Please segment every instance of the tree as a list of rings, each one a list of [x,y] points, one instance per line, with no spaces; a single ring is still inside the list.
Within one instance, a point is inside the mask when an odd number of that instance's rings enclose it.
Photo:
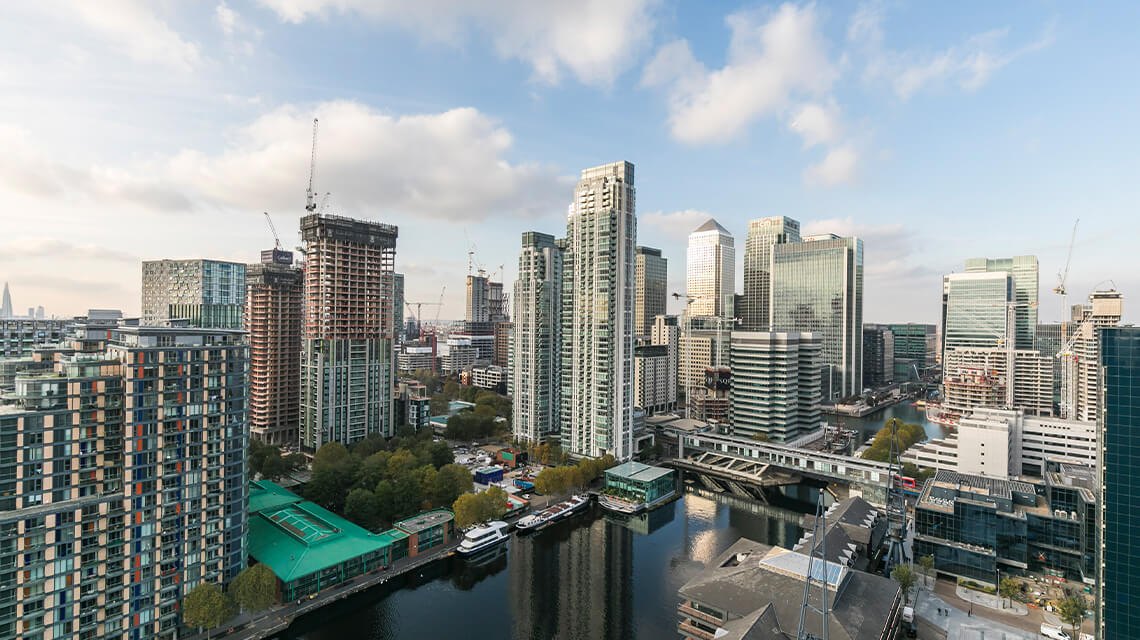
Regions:
[[[337,465],[349,457],[349,453],[346,447],[342,444],[338,442],[328,442],[321,446],[314,457],[313,464],[313,470],[314,474],[318,473],[324,469]]]
[[[751,436],[751,439],[762,442],[769,442],[770,439],[767,433],[761,432],[757,432]]]
[[[345,501],[345,516],[351,521],[363,527],[370,529],[375,528],[378,511],[377,503],[375,494],[367,489],[358,487],[352,490],[348,495]]]
[[[919,557],[919,564],[924,575],[929,578],[935,567],[935,558],[931,555]]]
[[[289,472],[289,463],[283,458],[279,454],[267,456],[262,464],[261,471],[262,477],[271,481],[275,481]]]
[[[384,480],[379,482],[376,487],[375,494],[377,514],[380,519],[386,522],[392,522],[395,518],[396,511],[395,488],[392,482],[388,480]]]
[[[443,395],[449,399],[454,399],[458,397],[461,391],[460,385],[454,380],[448,380],[443,386]]]
[[[470,471],[465,467],[453,464],[448,464],[441,467],[435,476],[428,491],[428,495],[433,505],[441,506],[453,504],[459,496],[472,490],[473,486],[473,481]]]
[[[999,595],[1010,603],[1013,597],[1020,593],[1020,585],[1016,580],[1011,577],[1006,577],[1001,579],[998,588]]]
[[[393,519],[397,519],[412,515],[419,511],[424,499],[422,485],[418,478],[409,473],[397,477],[393,483]]]
[[[1063,622],[1069,625],[1072,632],[1071,636],[1074,640],[1079,637],[1079,629],[1083,622],[1086,613],[1085,600],[1079,595],[1075,594],[1069,596],[1059,603],[1058,612],[1060,617]]]
[[[230,584],[229,589],[236,604],[244,610],[259,611],[269,608],[276,601],[277,579],[272,570],[266,565],[261,562],[245,569],[238,574]]]
[[[447,415],[449,412],[449,407],[448,398],[442,394],[437,394],[431,397],[429,405],[429,411],[431,415],[438,416]]]
[[[454,457],[450,448],[446,442],[434,442],[427,447],[427,451],[430,457],[431,463],[437,469],[454,462]]]
[[[458,497],[452,506],[454,517],[455,525],[460,528],[465,528],[480,521],[480,499],[474,494],[465,494]]]
[[[509,503],[507,494],[503,489],[493,486],[480,494],[485,502],[485,512],[488,520],[500,518],[506,513],[509,508]]]
[[[205,582],[198,585],[187,597],[183,603],[183,620],[186,625],[209,631],[234,616],[234,606],[230,598],[214,583]]]
[[[909,565],[904,565],[906,564],[895,567],[891,574],[892,579],[899,583],[904,595],[904,603],[909,604],[909,592],[914,587],[916,580],[916,575]]]

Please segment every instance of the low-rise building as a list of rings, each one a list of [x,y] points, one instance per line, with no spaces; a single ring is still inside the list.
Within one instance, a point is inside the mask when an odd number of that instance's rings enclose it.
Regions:
[[[448,352],[439,357],[439,370],[441,374],[446,375],[458,374],[475,366],[479,359],[479,353],[477,348],[469,345],[457,344],[448,346]]]
[[[475,365],[470,370],[470,384],[502,394],[506,392],[506,386],[507,370],[500,366],[492,365]]]
[[[399,371],[409,373],[413,373],[419,370],[436,371],[436,360],[435,349],[433,346],[415,345],[407,345],[402,348],[398,354],[397,358]]]
[[[741,538],[680,589],[678,632],[685,638],[705,640],[785,640],[796,636],[801,615],[802,596],[810,562],[810,555]],[[898,584],[888,578],[852,569],[841,563],[827,561],[823,568],[817,558],[811,574],[827,580],[828,602],[827,626],[831,640],[890,640],[896,637],[902,618],[903,596]],[[814,637],[822,637],[822,615],[808,611],[805,620],[805,630]],[[812,603],[820,602],[820,587],[813,585],[809,598]]]
[[[428,511],[395,523],[395,529],[407,535],[407,553],[409,557],[413,557],[439,546],[451,542],[455,537],[454,514],[445,508]]]
[[[636,506],[635,510],[651,508],[667,500],[674,495],[676,487],[674,470],[644,464],[634,461],[629,461],[605,470],[603,494],[614,496]]]
[[[902,461],[928,468],[1007,479],[1018,475],[1041,476],[1051,462],[1077,464],[1095,467],[1097,463],[1097,428],[1095,423],[1075,420],[1027,415],[1021,410],[978,408],[961,418],[958,429],[945,437],[914,445],[902,454]]]
[[[396,404],[398,424],[402,425],[406,424],[417,430],[427,426],[430,418],[430,397],[427,392],[426,386],[415,380],[399,380],[397,388],[397,400]]]
[[[1094,582],[1096,565],[1096,503],[1094,474],[1090,468],[1061,464],[1046,472],[1041,482],[1005,480],[940,470],[926,483],[915,506],[915,534],[913,548],[915,557],[932,556],[939,573],[997,586],[1003,573],[1021,575],[1031,572],[1073,581]]]
[[[830,562],[860,570],[867,570],[871,560],[882,545],[887,525],[885,513],[873,506],[860,496],[833,502],[824,515],[826,559]],[[816,515],[807,513],[803,518],[802,528],[806,531],[804,537],[793,547],[793,551],[807,554],[811,552]]]
[[[67,326],[73,320],[65,319],[1,318],[0,323],[0,356],[18,356],[30,353],[34,347],[47,343],[55,343],[60,341],[64,335]]]

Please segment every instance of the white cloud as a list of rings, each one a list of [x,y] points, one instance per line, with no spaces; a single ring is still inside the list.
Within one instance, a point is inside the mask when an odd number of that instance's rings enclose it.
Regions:
[[[248,56],[255,52],[257,44],[263,35],[261,30],[246,21],[223,1],[218,4],[215,9],[215,21],[224,35],[226,49],[231,55],[238,53]]]
[[[708,212],[692,209],[686,209],[666,213],[661,211],[639,214],[638,218],[639,226],[654,228],[674,238],[684,239],[698,227],[712,217]]]
[[[506,158],[513,141],[510,133],[495,120],[469,107],[439,113],[393,117],[352,101],[318,104],[314,112],[322,119],[317,152],[316,190],[333,192],[332,205],[350,214],[402,213],[436,219],[473,220],[504,214],[530,218],[562,212],[573,183],[550,168],[531,164],[511,164]],[[186,148],[170,157],[121,168],[101,167],[77,168],[57,163],[36,149],[26,131],[0,128],[0,140],[10,151],[0,159],[0,177],[10,188],[35,197],[85,201],[106,204],[129,204],[142,209],[178,212],[208,207],[244,211],[298,210],[302,206],[309,168],[312,110],[283,105],[233,132],[230,145],[216,154]]]
[[[199,44],[186,40],[155,13],[155,4],[144,0],[103,0],[99,2],[89,2],[85,0],[73,0],[61,4],[43,3],[44,10],[53,12],[61,19],[70,20],[77,18],[89,29],[103,38],[111,47],[124,53],[137,62],[148,64],[160,64],[179,71],[188,72],[197,67],[200,61]]]
[[[127,252],[95,244],[76,244],[55,238],[33,237],[18,237],[9,239],[0,249],[0,261],[23,261],[36,258],[48,258],[56,260],[91,260],[135,263],[139,257]]]
[[[239,18],[236,12],[229,8],[225,2],[220,2],[215,9],[215,19],[219,27],[226,36],[232,36],[235,30]]]
[[[974,35],[962,42],[936,52],[897,51],[884,47],[884,12],[880,3],[863,4],[853,15],[848,25],[848,41],[863,59],[865,66],[863,74],[865,81],[887,83],[898,97],[905,100],[924,90],[952,84],[966,91],[974,91],[984,86],[996,72],[1020,57],[1047,47],[1053,43],[1053,23],[1048,24],[1039,37],[1028,44],[1008,50],[1003,46],[1009,34],[1009,28],[994,29]]]
[[[429,41],[459,44],[473,32],[490,38],[498,54],[506,59],[518,59],[531,66],[537,79],[547,83],[557,83],[563,70],[567,69],[583,83],[607,86],[636,61],[637,55],[647,44],[654,27],[653,11],[659,0],[583,0],[576,2],[536,2],[529,0],[422,0],[414,3],[397,0],[259,0],[262,4],[274,10],[282,20],[298,24],[312,18],[325,18],[332,13],[356,13],[382,23],[390,23],[409,30]]]
[[[728,142],[738,136],[757,118],[780,114],[796,96],[820,97],[826,94],[838,75],[827,54],[827,47],[819,26],[819,18],[814,4],[801,7],[785,4],[770,12],[743,12],[730,15],[725,20],[732,33],[725,67],[711,71],[694,59],[687,43],[681,40],[662,47],[643,73],[643,85],[667,87],[671,133],[676,139],[690,143]]]
[[[857,168],[858,154],[852,146],[846,145],[830,150],[821,162],[805,169],[803,177],[805,184],[823,186],[831,186],[853,183],[857,176]]]
[[[793,131],[799,134],[803,139],[805,148],[823,144],[830,144],[835,142],[842,136],[842,127],[837,107],[833,101],[824,105],[809,103],[800,106],[793,114],[788,126]]]

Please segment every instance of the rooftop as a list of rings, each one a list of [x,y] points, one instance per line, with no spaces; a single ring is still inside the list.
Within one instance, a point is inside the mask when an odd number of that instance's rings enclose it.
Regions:
[[[409,534],[415,534],[450,521],[454,518],[454,514],[450,511],[445,509],[439,509],[426,512],[413,517],[394,523],[396,528]]]
[[[709,218],[707,221],[690,233],[698,233],[712,231],[716,231],[727,235],[731,235],[729,231],[722,226],[713,218]]]
[[[288,582],[368,553],[380,550],[407,534],[394,530],[379,534],[374,534],[310,502],[297,502],[276,507],[266,508],[249,517],[248,547],[250,555],[270,567],[282,581]]]
[[[753,638],[748,629],[757,630],[752,622],[766,617],[765,629],[795,629],[798,625],[808,561],[807,555],[741,538],[679,590],[681,598],[698,602],[727,613],[722,638]],[[831,562],[824,564],[813,563],[812,574],[820,578],[826,577],[832,610],[829,625],[830,637],[834,640],[879,640],[901,604],[901,593],[897,584],[887,578],[851,570]],[[818,616],[809,616],[807,631],[818,634]],[[818,603],[818,588],[811,597]],[[760,635],[759,637],[781,637],[777,635]]]
[[[669,475],[673,473],[671,469],[656,467],[633,461],[629,461],[606,470],[606,475],[611,474],[626,478],[643,482],[649,482]]]
[[[253,514],[263,510],[270,509],[302,501],[302,498],[273,482],[264,480],[251,482],[248,512]]]

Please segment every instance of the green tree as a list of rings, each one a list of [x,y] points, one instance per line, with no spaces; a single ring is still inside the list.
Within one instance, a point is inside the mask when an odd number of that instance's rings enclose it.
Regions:
[[[417,478],[408,472],[396,478],[393,483],[394,492],[393,505],[393,519],[398,519],[412,515],[419,511],[424,499],[422,483]]]
[[[388,480],[382,480],[376,487],[375,493],[377,513],[378,517],[383,521],[390,522],[394,521],[396,517],[396,507],[395,488],[392,482]]]
[[[456,399],[459,395],[461,391],[460,385],[454,380],[447,380],[443,386],[443,395],[450,399]]]
[[[493,486],[480,494],[485,505],[484,510],[488,520],[500,518],[505,514],[509,508],[508,495],[503,489]]]
[[[363,460],[377,452],[385,449],[387,444],[385,438],[378,434],[374,433],[368,435],[366,438],[354,444],[351,449],[351,454]]]
[[[248,462],[250,471],[255,475],[264,475],[264,463],[272,456],[280,457],[280,452],[276,447],[251,438],[249,448]]]
[[[429,498],[433,505],[442,506],[452,504],[461,495],[472,490],[473,486],[473,480],[470,471],[465,467],[453,464],[448,464],[441,467],[435,476],[429,492]]]
[[[324,469],[332,467],[339,464],[349,457],[349,453],[343,444],[336,442],[328,442],[321,446],[314,457],[313,464],[313,472],[318,473]]]
[[[229,590],[236,604],[242,609],[250,611],[262,611],[273,605],[276,600],[277,586],[277,578],[271,569],[263,563],[258,563],[245,569],[239,573],[229,585]]]
[[[1059,603],[1058,612],[1062,621],[1069,626],[1072,632],[1070,637],[1076,640],[1079,636],[1079,631],[1080,627],[1083,623],[1086,612],[1085,600],[1079,595],[1075,594],[1069,596]]]
[[[347,496],[345,502],[345,517],[364,528],[371,529],[375,527],[378,515],[378,507],[375,493],[367,489],[358,487],[352,490]]]
[[[474,524],[480,521],[481,513],[481,501],[475,494],[465,494],[458,497],[452,506],[454,517],[455,525],[460,528],[465,528]]]
[[[266,457],[261,468],[261,473],[262,477],[271,481],[275,481],[287,474],[290,470],[290,466],[288,462],[277,453]]]
[[[1006,577],[1001,579],[998,588],[999,595],[1007,601],[1011,607],[1012,598],[1020,592],[1020,583],[1011,577]]]
[[[186,625],[209,631],[234,616],[234,606],[232,601],[220,588],[217,584],[206,582],[198,585],[186,598],[183,603],[183,620]]]
[[[426,447],[432,464],[437,469],[454,462],[454,457],[451,449],[446,442],[434,442]]]
[[[387,451],[381,451],[371,455],[362,462],[359,473],[358,486],[366,488],[375,488],[380,481],[389,478],[388,471],[388,465],[392,454]]]
[[[767,433],[761,432],[757,432],[751,436],[751,439],[762,442],[769,442],[770,439]]]
[[[933,572],[935,565],[935,558],[931,555],[927,555],[919,558],[919,564],[924,575],[929,578]]]
[[[916,582],[916,575],[909,565],[904,565],[896,566],[891,573],[891,578],[898,582],[903,592],[905,605],[909,603],[909,595],[910,591],[914,586]]]
[[[449,409],[448,398],[442,394],[437,394],[431,397],[429,405],[429,413],[434,416],[448,415]]]

